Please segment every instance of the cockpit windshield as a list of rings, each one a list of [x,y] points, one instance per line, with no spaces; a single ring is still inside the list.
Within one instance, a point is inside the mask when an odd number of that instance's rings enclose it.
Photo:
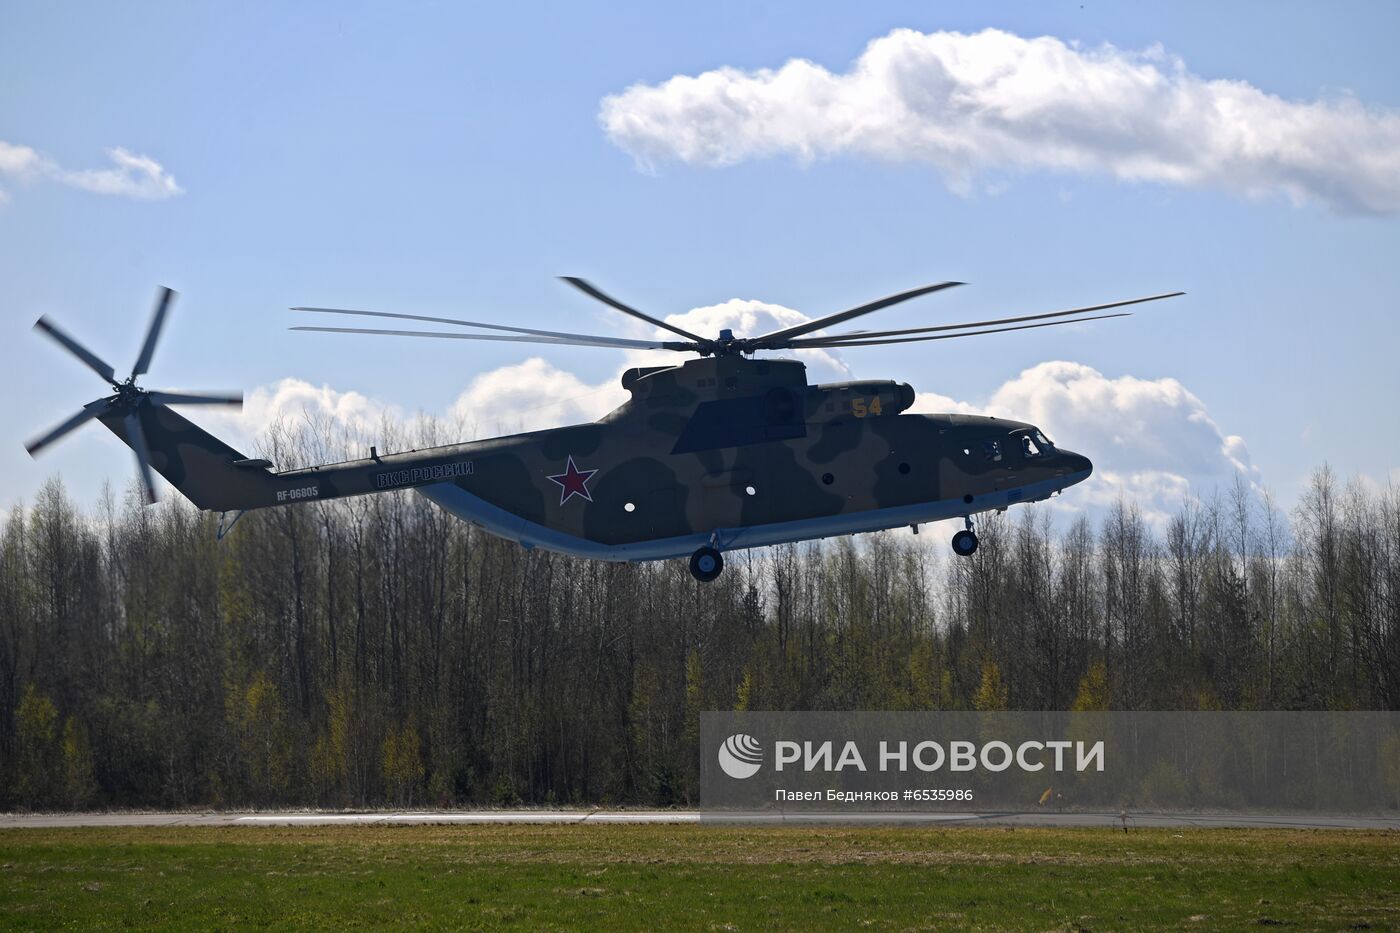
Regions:
[[[1020,444],[1023,457],[1027,459],[1040,457],[1050,452],[1054,448],[1051,443],[1039,429],[1031,429],[1020,434]]]

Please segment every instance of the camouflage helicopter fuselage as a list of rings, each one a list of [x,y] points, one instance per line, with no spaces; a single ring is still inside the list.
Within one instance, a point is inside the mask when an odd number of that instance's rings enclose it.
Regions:
[[[906,526],[986,512],[1046,498],[1091,475],[1089,459],[1052,446],[1033,425],[990,417],[910,414],[915,392],[909,385],[880,380],[808,386],[801,362],[720,354],[670,367],[629,370],[622,379],[631,399],[597,422],[275,473],[267,461],[249,459],[166,407],[135,396],[133,404],[155,469],[202,509],[228,512],[412,488],[451,513],[521,545],[603,560],[655,560],[698,553],[698,549],[730,550]],[[98,418],[121,439],[129,442],[126,412],[116,405]]]

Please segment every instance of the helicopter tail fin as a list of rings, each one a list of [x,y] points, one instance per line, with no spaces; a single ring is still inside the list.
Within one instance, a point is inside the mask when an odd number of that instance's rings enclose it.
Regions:
[[[110,408],[96,417],[137,455],[138,462],[160,474],[200,509],[216,511],[238,511],[277,504],[275,492],[277,484],[268,461],[251,459],[166,406],[145,399],[131,412]]]

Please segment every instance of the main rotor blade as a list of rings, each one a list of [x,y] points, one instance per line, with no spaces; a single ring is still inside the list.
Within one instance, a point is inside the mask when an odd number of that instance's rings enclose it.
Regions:
[[[99,416],[106,407],[106,403],[105,400],[87,405],[78,413],[41,436],[26,443],[26,449],[31,456],[36,456],[44,448],[87,422]]]
[[[838,324],[862,315],[873,312],[922,295],[962,285],[966,283],[949,281],[921,287],[897,294],[854,308],[754,338],[749,342],[757,349],[777,349],[787,345],[788,340],[821,328]]]
[[[214,394],[191,394],[154,391],[149,391],[146,396],[154,403],[166,405],[227,405],[240,406],[244,403],[242,393]]]
[[[133,377],[141,375],[147,372],[167,314],[170,306],[177,293],[168,287],[162,287],[158,292],[151,322],[146,337],[132,373]]]
[[[580,339],[505,335],[492,335],[456,333],[304,326],[296,326],[288,329],[296,331],[425,337],[447,339],[516,342],[572,346],[584,346],[614,348],[645,349],[692,350],[697,349],[688,344],[615,338],[584,338]]]
[[[111,365],[93,353],[55,325],[46,317],[40,317],[33,327],[46,334],[81,360],[90,368],[110,384],[116,382],[114,370]]]
[[[1174,292],[1146,297],[1068,310],[1032,315],[910,329],[882,331],[861,331],[842,334],[826,335],[823,339],[839,341],[853,339],[866,339],[938,332],[1063,317],[1153,301],[1184,295],[1184,292]]]
[[[410,320],[461,325],[528,335],[573,339],[608,341],[612,340],[625,341],[625,338],[618,338],[499,325],[456,319],[409,314],[360,310],[311,307],[297,307],[289,310],[306,312],[335,313]]]
[[[152,474],[149,451],[139,418],[134,411],[125,416],[124,422],[129,442],[137,461],[138,469],[147,503],[152,504],[159,500]]]
[[[683,329],[651,316],[618,301],[602,292],[586,281],[578,277],[562,276],[561,279],[594,298],[622,312],[697,342],[704,343],[704,339]]]
[[[951,339],[961,337],[1055,326],[1121,317],[1132,316],[1131,312],[1120,313],[1048,322],[961,332],[956,333],[917,337],[908,337],[891,339],[853,340],[832,341],[825,338],[815,338],[793,341],[786,345],[794,349],[817,348],[828,348],[837,349],[856,346],[869,346]]]

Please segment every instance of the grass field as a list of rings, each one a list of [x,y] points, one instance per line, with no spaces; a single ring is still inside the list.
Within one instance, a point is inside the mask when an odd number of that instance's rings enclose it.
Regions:
[[[485,928],[733,929],[792,928],[949,929],[1121,929],[1185,926],[1204,930],[1282,925],[1303,929],[1388,929],[1400,927],[1400,834],[1388,832],[1281,830],[1136,830],[1127,834],[1100,829],[713,827],[699,826],[524,825],[519,826],[247,828],[0,829],[0,923],[10,927],[86,926],[211,928],[256,925],[380,925]]]

